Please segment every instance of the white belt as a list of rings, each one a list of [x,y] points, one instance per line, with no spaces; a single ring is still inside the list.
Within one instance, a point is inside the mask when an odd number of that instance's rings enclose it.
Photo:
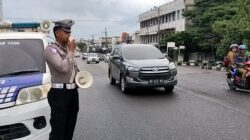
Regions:
[[[75,89],[77,87],[75,83],[52,83],[51,87],[53,88],[62,89],[64,88],[69,89]]]

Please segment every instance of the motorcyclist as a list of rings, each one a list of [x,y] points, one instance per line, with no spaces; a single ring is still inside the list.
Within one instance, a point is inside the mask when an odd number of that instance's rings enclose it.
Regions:
[[[242,78],[243,82],[245,82],[247,73],[245,62],[249,61],[248,60],[247,56],[244,54],[246,54],[247,46],[245,45],[240,45],[238,49],[239,50],[239,54],[236,56],[235,63],[237,67],[237,71],[242,74]]]
[[[236,44],[231,44],[230,46],[230,50],[227,55],[227,58],[229,62],[228,66],[229,70],[235,68],[236,67],[235,62],[238,49],[238,45]]]

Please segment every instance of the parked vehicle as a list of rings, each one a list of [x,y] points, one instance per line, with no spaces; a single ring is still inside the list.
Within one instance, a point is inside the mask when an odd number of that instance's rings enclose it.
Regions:
[[[99,57],[97,53],[89,53],[87,57],[87,63],[90,64],[92,62],[99,63],[100,59],[99,61]]]
[[[11,28],[7,27],[6,32],[0,32],[0,104],[0,139],[7,140],[13,139],[18,140],[45,140],[49,139],[49,135],[51,128],[49,124],[50,114],[50,108],[48,104],[47,97],[48,92],[51,86],[50,81],[51,76],[47,65],[44,59],[43,54],[45,47],[50,43],[48,36],[41,32],[7,32]],[[41,23],[31,23],[25,24],[17,23],[13,23],[8,26],[13,26],[21,28],[27,28],[30,24],[34,29],[34,26],[39,27]]]
[[[143,44],[125,44],[117,46],[113,49],[111,55],[109,65],[108,74],[111,84],[115,84],[116,81],[120,82],[120,87],[122,92],[127,92],[128,89],[139,87],[152,87],[150,88],[159,87],[164,87],[167,92],[171,92],[174,88],[177,83],[177,76],[176,78],[177,71],[175,66],[173,62],[170,63],[169,61],[155,46]]]

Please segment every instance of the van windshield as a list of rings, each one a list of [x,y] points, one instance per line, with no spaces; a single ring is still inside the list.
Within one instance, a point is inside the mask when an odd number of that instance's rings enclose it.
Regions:
[[[45,73],[46,69],[45,60],[43,56],[44,46],[42,40],[36,39],[0,39],[0,76],[16,74],[21,74],[25,73],[38,72]]]
[[[128,47],[124,47],[123,50],[123,55],[125,59],[130,60],[135,60],[152,59],[163,59],[164,57],[162,53],[156,48],[152,46],[153,47],[149,46],[130,46]]]

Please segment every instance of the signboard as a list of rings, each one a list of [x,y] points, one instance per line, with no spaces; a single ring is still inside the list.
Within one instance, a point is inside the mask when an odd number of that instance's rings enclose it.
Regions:
[[[176,47],[175,46],[175,42],[167,42],[167,47],[172,48]]]
[[[185,49],[185,46],[179,46],[179,49]]]
[[[175,47],[172,49],[177,50],[178,50],[178,47]]]

